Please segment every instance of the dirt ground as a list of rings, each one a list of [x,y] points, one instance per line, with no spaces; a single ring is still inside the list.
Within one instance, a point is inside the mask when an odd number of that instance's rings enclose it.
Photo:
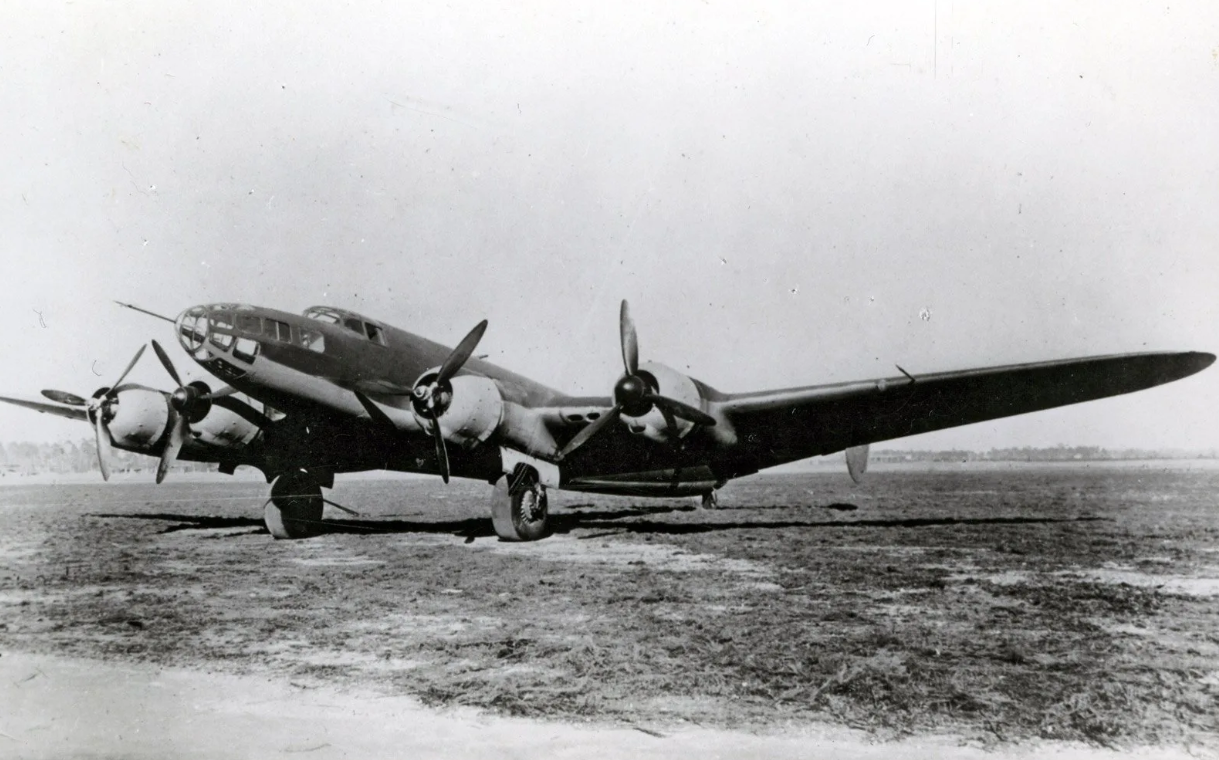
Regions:
[[[0,650],[5,657],[52,656],[48,663],[105,661],[106,667],[166,669],[213,678],[259,678],[295,693],[374,696],[574,727],[670,737],[698,731],[794,732],[841,729],[882,743],[945,735],[975,748],[1029,748],[1048,741],[1103,748],[1158,748],[1214,755],[1219,743],[1219,470],[1158,467],[1042,467],[876,472],[859,488],[839,472],[754,477],[724,488],[719,511],[699,510],[691,500],[659,501],[555,493],[556,535],[534,544],[501,544],[490,531],[484,484],[402,480],[355,480],[339,483],[331,498],[364,513],[358,519],[327,509],[331,532],[303,542],[272,542],[261,526],[262,483],[218,479],[192,483],[19,485],[0,487]]]

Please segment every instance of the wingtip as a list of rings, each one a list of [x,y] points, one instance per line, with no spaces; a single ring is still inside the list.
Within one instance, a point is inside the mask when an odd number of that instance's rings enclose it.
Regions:
[[[1180,355],[1181,361],[1181,373],[1180,377],[1186,377],[1197,373],[1211,366],[1216,361],[1216,355],[1208,352],[1187,352]]]

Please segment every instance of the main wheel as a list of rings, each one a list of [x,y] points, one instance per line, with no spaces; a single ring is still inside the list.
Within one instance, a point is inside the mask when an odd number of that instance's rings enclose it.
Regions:
[[[320,532],[324,506],[322,498],[321,487],[313,477],[303,472],[290,472],[282,475],[273,483],[271,497],[264,509],[264,521],[268,530],[275,539],[294,539],[312,537]]]
[[[548,500],[545,488],[538,480],[535,472],[531,468],[512,477],[501,477],[496,483],[491,497],[493,525],[496,533],[503,541],[532,541],[545,537],[549,532]],[[510,480],[514,482],[514,487],[510,488]]]

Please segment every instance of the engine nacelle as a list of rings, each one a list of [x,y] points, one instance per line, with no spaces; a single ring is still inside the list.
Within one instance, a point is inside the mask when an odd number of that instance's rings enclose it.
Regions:
[[[471,375],[464,375],[450,379],[451,395],[443,412],[439,416],[439,425],[445,441],[469,449],[485,441],[497,430],[503,418],[504,403],[503,398],[496,384],[488,378]],[[430,430],[432,422],[413,409],[414,417],[424,429]],[[421,382],[435,374],[430,372],[421,377]]]
[[[130,389],[121,391],[105,408],[107,427],[114,445],[121,449],[154,455],[158,452],[169,423],[169,402],[166,394],[154,390]],[[259,433],[258,426],[230,410],[213,404],[201,419],[190,421],[191,436],[186,441],[187,448],[205,447],[225,449],[240,448],[249,444]]]
[[[691,378],[667,366],[654,362],[644,362],[639,365],[639,375],[650,385],[655,393],[687,404],[697,409],[702,409],[702,398],[697,386]],[[674,437],[681,438],[688,434],[695,426],[692,422],[679,418],[674,418],[675,429],[671,431],[666,419],[658,408],[654,407],[643,415],[635,418],[624,414],[621,418],[630,432],[660,442],[666,442]]]
[[[164,435],[169,421],[169,409],[165,395],[157,391],[140,389],[121,390],[106,406],[107,426],[114,444],[120,448],[140,452],[150,452]]]
[[[191,443],[203,444],[210,447],[227,449],[242,448],[252,442],[259,432],[259,427],[231,410],[213,404],[203,419],[190,425],[191,433]]]

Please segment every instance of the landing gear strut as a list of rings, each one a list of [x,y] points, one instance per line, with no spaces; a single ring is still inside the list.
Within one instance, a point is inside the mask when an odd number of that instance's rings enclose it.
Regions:
[[[522,463],[512,475],[502,477],[496,482],[491,496],[492,520],[496,534],[504,541],[532,541],[545,537],[549,532],[548,500],[545,488],[539,481],[537,471]]]
[[[324,505],[320,485],[312,475],[297,471],[282,474],[274,483],[271,490],[271,498],[264,507],[264,521],[268,530],[275,539],[292,539],[305,538],[317,535],[320,531]]]
[[[701,507],[704,509],[718,509],[718,496],[716,491],[712,490],[703,493],[701,497]]]

